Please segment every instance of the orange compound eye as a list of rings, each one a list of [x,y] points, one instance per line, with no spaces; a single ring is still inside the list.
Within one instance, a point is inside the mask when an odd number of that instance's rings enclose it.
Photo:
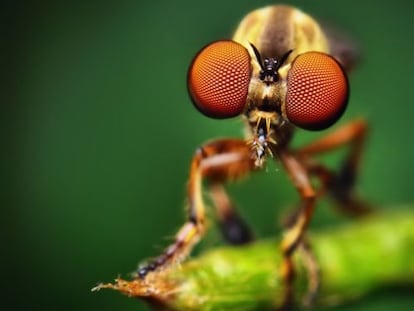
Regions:
[[[346,75],[341,66],[334,58],[326,54],[319,52],[307,52],[296,57],[291,66],[287,79],[286,112],[288,118],[291,122],[299,127],[310,130],[321,130],[330,126],[340,118],[344,111],[347,105],[349,89]]]
[[[195,57],[189,69],[188,78],[188,87],[190,95],[196,108],[205,115],[212,118],[229,118],[239,115],[244,109],[246,102],[251,73],[250,56],[247,50],[241,45],[233,41],[217,41],[203,48]]]

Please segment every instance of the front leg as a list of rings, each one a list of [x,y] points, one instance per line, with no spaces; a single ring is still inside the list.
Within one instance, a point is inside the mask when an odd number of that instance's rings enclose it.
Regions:
[[[311,184],[308,173],[305,168],[297,158],[288,152],[278,152],[279,159],[286,169],[293,183],[297,189],[301,197],[301,207],[291,226],[287,230],[283,238],[281,246],[283,254],[282,271],[282,276],[286,283],[285,290],[286,290],[284,300],[282,307],[285,311],[290,309],[294,299],[293,285],[294,275],[293,254],[301,243],[306,229],[312,217],[314,209],[316,194]]]
[[[186,258],[191,251],[194,245],[201,239],[205,232],[205,205],[202,193],[202,182],[205,178],[210,184],[210,193],[217,208],[219,217],[225,234],[233,243],[246,242],[252,237],[250,233],[233,208],[225,192],[221,185],[224,181],[238,179],[255,168],[254,162],[251,156],[251,151],[247,143],[243,140],[231,139],[224,139],[208,143],[198,149],[195,154],[192,160],[190,170],[190,174],[187,191],[188,208],[187,211],[187,221],[180,229],[176,235],[173,243],[159,256],[145,265],[140,267],[137,273],[140,278],[144,278],[149,273],[182,261]]]

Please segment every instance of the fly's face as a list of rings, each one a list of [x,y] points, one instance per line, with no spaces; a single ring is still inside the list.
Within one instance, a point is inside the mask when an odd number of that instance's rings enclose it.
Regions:
[[[329,54],[328,42],[319,26],[313,19],[296,9],[284,6],[274,6],[251,12],[242,20],[232,40],[216,41],[203,48],[195,57],[190,67],[188,77],[188,87],[190,95],[196,108],[205,115],[212,118],[223,119],[243,115],[248,125],[249,142],[254,150],[253,154],[258,166],[262,165],[265,154],[277,152],[279,148],[284,148],[290,140],[294,126],[309,130],[319,130],[327,128],[339,119],[346,107],[348,95],[348,84],[346,75],[338,61]]]

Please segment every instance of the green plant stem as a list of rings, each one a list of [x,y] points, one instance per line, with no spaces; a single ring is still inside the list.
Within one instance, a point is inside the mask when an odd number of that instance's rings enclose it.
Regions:
[[[278,241],[270,239],[260,241],[244,247],[222,247],[210,250],[198,257],[187,261],[179,267],[171,268],[154,275],[145,282],[139,280],[125,281],[120,279],[113,285],[100,285],[97,289],[110,287],[119,290],[131,296],[137,296],[157,302],[172,310],[238,310],[266,310],[281,304],[284,286],[280,273],[281,256]],[[323,305],[348,301],[366,294],[378,288],[397,283],[407,282],[414,285],[414,212],[406,211],[379,214],[360,221],[350,221],[348,225],[308,235],[315,256],[320,267],[321,275],[321,287],[316,303]],[[304,297],[307,291],[308,275],[300,255],[295,255],[297,274],[295,285],[296,297]]]

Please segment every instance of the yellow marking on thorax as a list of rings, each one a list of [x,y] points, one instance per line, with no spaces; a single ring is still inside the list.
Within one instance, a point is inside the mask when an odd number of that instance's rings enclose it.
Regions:
[[[328,53],[329,49],[328,41],[320,26],[312,17],[293,7],[282,5],[275,5],[266,7],[253,11],[245,16],[240,23],[233,36],[233,40],[240,43],[247,48],[251,56],[254,75],[261,70],[250,44],[255,45],[259,52],[268,51],[275,51],[277,55],[264,55],[268,57],[279,57],[291,49],[293,50],[285,64],[288,64],[298,55],[308,51],[318,51]],[[286,65],[279,70],[281,74],[286,72],[290,68]]]

